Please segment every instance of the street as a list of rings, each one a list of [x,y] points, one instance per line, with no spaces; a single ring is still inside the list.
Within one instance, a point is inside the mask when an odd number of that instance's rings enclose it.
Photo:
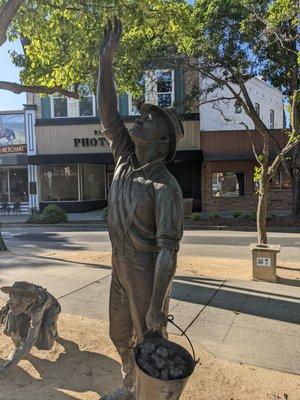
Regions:
[[[39,252],[45,250],[76,250],[109,252],[111,248],[107,231],[103,231],[96,227],[72,227],[68,228],[46,227],[27,228],[23,226],[20,228],[3,228],[3,236],[9,249],[13,251],[24,251]],[[181,242],[180,255],[185,256],[196,256],[248,260],[250,255],[248,245],[256,241],[256,236],[255,232],[246,232],[211,230],[204,230],[190,231],[186,230]],[[269,244],[282,244],[282,250],[278,258],[280,262],[287,260],[293,262],[300,262],[300,234],[296,233],[272,233],[269,233]]]

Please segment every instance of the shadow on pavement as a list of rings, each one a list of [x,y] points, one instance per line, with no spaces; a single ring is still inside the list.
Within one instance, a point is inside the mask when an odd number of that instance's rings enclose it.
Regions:
[[[59,261],[65,263],[76,264],[85,266],[93,268],[100,269],[111,270],[111,267],[106,265],[89,263],[83,262],[79,262],[72,260],[67,260],[62,258],[43,256],[35,256],[35,258],[43,259],[48,260]]]
[[[296,324],[300,324],[300,297],[292,296],[280,293],[279,290],[273,292],[258,290],[229,283],[220,280],[188,276],[176,276],[174,280],[171,297],[176,300],[202,305],[207,305],[212,307],[250,315],[292,323]],[[285,293],[287,292],[285,287]]]

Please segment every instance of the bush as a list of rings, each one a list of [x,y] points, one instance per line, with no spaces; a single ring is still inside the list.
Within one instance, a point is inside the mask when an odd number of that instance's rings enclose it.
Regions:
[[[216,213],[212,214],[211,214],[209,218],[213,219],[217,219],[220,218],[220,214]]]
[[[41,213],[35,208],[31,208],[31,214],[27,220],[25,221],[28,223],[40,223],[40,217]]]
[[[42,213],[36,212],[36,211],[31,214],[27,221],[27,223],[52,224],[67,222],[67,216],[65,211],[57,205],[53,204],[50,204],[44,209]]]
[[[193,212],[190,216],[190,217],[193,221],[197,221],[201,219],[201,213],[197,212]]]
[[[232,214],[234,218],[238,218],[243,214],[239,211],[234,211],[236,212],[232,212],[234,213]]]

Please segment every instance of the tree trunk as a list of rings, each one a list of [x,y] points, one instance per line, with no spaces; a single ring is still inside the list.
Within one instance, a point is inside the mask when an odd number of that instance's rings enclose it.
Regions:
[[[2,235],[2,231],[0,229],[0,251],[8,251],[7,247],[3,239]],[[0,226],[1,228],[1,223]]]
[[[268,195],[268,181],[267,177],[262,177],[262,178],[260,182],[260,187],[258,200],[257,215],[257,223],[258,243],[261,244],[267,244],[267,240],[266,221],[267,217]]]
[[[299,168],[299,173],[295,172],[296,168],[295,167],[292,176],[292,185],[293,205],[293,215],[297,217],[300,217],[300,165]]]

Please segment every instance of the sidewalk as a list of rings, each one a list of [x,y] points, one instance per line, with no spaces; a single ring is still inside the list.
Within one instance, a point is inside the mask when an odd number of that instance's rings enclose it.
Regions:
[[[68,218],[68,222],[72,223],[93,222],[100,222],[106,219],[103,216],[103,211],[101,210],[95,210],[97,211],[93,211],[82,213],[69,213],[67,214]],[[1,221],[3,225],[14,224],[22,224],[26,222],[29,216],[29,214],[20,214],[22,215],[16,214],[12,214],[8,215],[1,215],[0,217],[0,221]]]
[[[201,346],[220,358],[296,374],[300,374],[300,287],[250,281],[224,280],[203,276],[177,275],[174,281],[169,312],[174,315],[176,323],[182,327],[195,344]],[[100,265],[56,259],[50,255],[41,253],[35,256],[8,254],[0,260],[0,285],[5,285],[17,280],[28,280],[46,286],[49,291],[59,298],[64,313],[99,319],[108,321],[108,298],[111,273],[109,265]],[[4,303],[5,295],[0,291],[0,305]],[[169,327],[172,333],[179,334],[174,327]],[[201,358],[201,354],[196,355]]]

